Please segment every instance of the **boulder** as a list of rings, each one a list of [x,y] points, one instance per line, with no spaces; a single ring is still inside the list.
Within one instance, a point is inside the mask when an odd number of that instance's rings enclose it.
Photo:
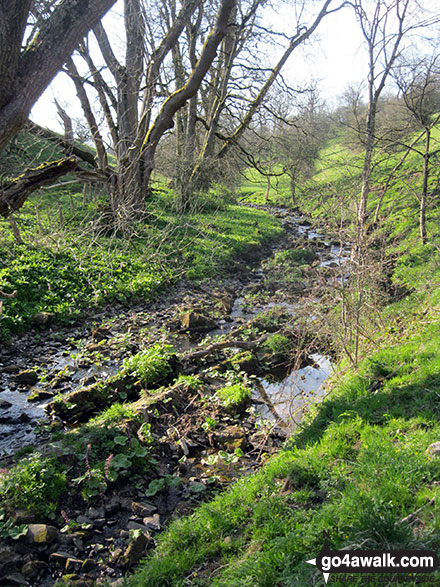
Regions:
[[[21,569],[21,574],[27,579],[33,579],[37,577],[40,572],[47,568],[47,563],[43,561],[36,560],[32,560],[25,563]]]
[[[36,544],[50,544],[55,541],[58,537],[58,531],[55,527],[43,524],[29,524],[28,528],[28,532],[26,537],[28,542]]]
[[[214,329],[218,326],[216,321],[197,312],[193,311],[188,311],[183,314],[180,319],[182,327],[185,331],[192,333],[206,332]]]
[[[32,386],[36,384],[38,380],[37,374],[34,370],[30,369],[28,370],[24,370],[15,375],[14,378],[15,383],[22,385],[27,385]]]

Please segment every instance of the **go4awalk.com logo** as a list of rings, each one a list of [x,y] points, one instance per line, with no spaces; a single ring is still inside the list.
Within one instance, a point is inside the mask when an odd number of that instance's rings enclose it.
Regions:
[[[422,550],[358,550],[354,551],[346,550],[331,550],[327,540],[317,558],[305,562],[315,566],[322,571],[326,584],[331,573],[345,574],[388,573],[404,573],[413,575],[417,573],[431,573],[437,570],[439,566],[438,554],[434,551]]]

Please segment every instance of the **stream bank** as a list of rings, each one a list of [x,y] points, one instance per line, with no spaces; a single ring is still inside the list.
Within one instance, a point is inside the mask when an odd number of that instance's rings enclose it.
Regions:
[[[10,467],[13,451],[41,453],[45,459],[54,457],[67,471],[69,497],[62,500],[52,518],[41,519],[15,508],[12,514],[25,535],[13,549],[7,540],[4,544],[5,562],[0,570],[11,584],[50,585],[62,577],[72,585],[119,577],[154,545],[154,536],[170,516],[184,515],[202,500],[238,477],[256,469],[279,447],[297,421],[299,413],[323,391],[322,385],[331,370],[325,343],[296,320],[304,301],[318,295],[316,285],[328,269],[344,262],[349,253],[316,232],[306,220],[284,209],[273,210],[285,227],[285,237],[266,251],[255,248],[214,286],[183,283],[152,304],[133,306],[128,313],[121,308],[106,308],[89,323],[69,331],[41,330],[37,338],[33,332],[2,350],[0,448],[5,456],[3,466]],[[157,355],[148,357],[158,364],[158,376],[147,380],[139,358],[134,366],[126,357],[145,357],[145,350],[157,345]],[[21,567],[16,552],[27,558]]]

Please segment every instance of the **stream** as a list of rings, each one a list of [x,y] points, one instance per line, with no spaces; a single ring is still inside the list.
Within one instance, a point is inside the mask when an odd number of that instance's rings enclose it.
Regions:
[[[92,347],[94,340],[90,326],[83,325],[74,329],[59,331],[54,329],[30,332],[20,338],[16,338],[9,346],[0,347],[0,457],[7,457],[21,448],[38,443],[42,439],[39,433],[39,425],[48,422],[44,407],[57,395],[73,391],[80,386],[115,374],[122,362],[123,352],[116,358],[97,357],[96,362],[91,364],[83,363],[76,341],[81,340],[83,345]],[[320,400],[325,393],[325,382],[333,370],[329,356],[315,354],[310,357],[310,365],[275,376],[257,377],[252,397],[256,409],[263,418],[277,422],[289,429],[293,429],[300,421],[310,404]],[[237,279],[232,284],[235,298],[227,320],[220,320],[218,326],[206,334],[211,337],[228,333],[251,319],[257,314],[276,306],[282,306],[294,317],[298,304],[287,299],[263,301],[250,308],[243,291],[251,286],[258,291],[258,284],[263,282],[266,273],[260,262],[250,269],[244,279]],[[322,268],[343,267],[350,257],[350,249],[329,241],[303,218],[285,209],[279,208],[270,210],[281,219],[286,231],[287,241],[303,237],[314,249],[318,259],[316,264]],[[142,305],[130,310],[130,315],[138,328],[152,325],[152,320],[163,324],[169,319],[171,306],[177,307],[187,289],[182,287],[158,302]],[[116,333],[126,318],[118,316],[121,308],[103,309],[97,317],[114,316],[112,334]],[[178,352],[189,350],[197,344],[182,335],[174,338],[173,344]],[[37,368],[38,378],[21,381],[20,372]],[[286,237],[283,242],[274,244],[271,248],[271,254],[286,247]],[[341,268],[341,276],[347,277]]]

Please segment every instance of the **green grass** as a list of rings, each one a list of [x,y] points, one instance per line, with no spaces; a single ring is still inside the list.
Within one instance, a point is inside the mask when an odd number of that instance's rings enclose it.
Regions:
[[[391,268],[388,281],[406,293],[394,299],[384,290],[381,298],[387,304],[375,309],[376,322],[367,323],[367,316],[361,316],[361,324],[367,328],[371,338],[362,349],[363,360],[354,369],[341,359],[338,375],[333,378],[327,398],[314,408],[283,449],[256,474],[241,479],[223,493],[197,509],[192,516],[174,520],[157,540],[157,546],[142,566],[127,582],[130,587],[143,586],[284,586],[325,585],[321,572],[305,562],[319,554],[326,536],[332,549],[437,549],[440,542],[440,458],[428,455],[429,445],[440,440],[440,227],[440,208],[435,196],[436,168],[433,173],[428,211],[428,245],[419,245],[417,196],[421,186],[421,157],[411,154],[383,198],[376,243],[385,243],[385,257]],[[349,236],[353,229],[361,178],[362,154],[349,151],[339,139],[333,139],[321,154],[313,184],[300,204],[307,212],[336,229],[342,223]],[[403,153],[392,153],[375,160],[369,209],[373,215],[383,185]],[[248,200],[263,203],[266,180],[250,170],[241,192]],[[392,586],[395,575],[374,576],[373,585]],[[345,586],[347,577],[332,575],[328,584]],[[364,576],[350,575],[350,584],[365,585]],[[276,260],[285,264],[306,260],[287,257]],[[418,577],[407,577],[408,584],[416,585]],[[434,585],[440,584],[439,572],[432,577]],[[341,312],[337,301],[332,302],[335,310]]]
[[[174,521],[158,540],[158,546],[139,572],[128,581],[129,586],[184,585],[190,576],[192,585],[235,586],[310,585],[323,583],[319,572],[305,563],[320,552],[326,532],[333,549],[377,549],[392,548],[437,549],[440,540],[439,507],[440,488],[437,483],[440,473],[440,458],[430,458],[426,452],[427,447],[440,438],[440,328],[428,329],[416,340],[377,353],[363,364],[358,373],[350,373],[337,383],[331,396],[315,410],[313,417],[292,437],[287,446],[256,475],[239,481],[225,493],[199,508],[192,516]],[[416,522],[401,521],[418,509]],[[385,576],[378,579],[377,585],[389,585]],[[353,584],[363,585],[362,580],[353,575]],[[378,381],[382,383],[375,393],[370,389]],[[340,584],[333,577],[330,584]]]
[[[104,203],[104,196],[85,200],[75,184],[39,193],[30,198],[16,219],[25,244],[16,244],[6,222],[2,220],[2,230],[0,238],[0,289],[7,293],[17,292],[16,298],[3,298],[3,309],[0,315],[0,338],[7,338],[11,332],[24,331],[37,313],[45,312],[60,320],[73,321],[85,308],[115,301],[125,303],[134,300],[147,300],[172,281],[182,277],[197,280],[207,279],[227,269],[234,258],[281,235],[282,231],[279,222],[265,212],[231,204],[220,203],[214,208],[212,194],[203,199],[188,214],[179,215],[176,210],[176,195],[170,190],[158,189],[147,202],[147,220],[138,224],[130,238],[108,232],[95,222]]]

